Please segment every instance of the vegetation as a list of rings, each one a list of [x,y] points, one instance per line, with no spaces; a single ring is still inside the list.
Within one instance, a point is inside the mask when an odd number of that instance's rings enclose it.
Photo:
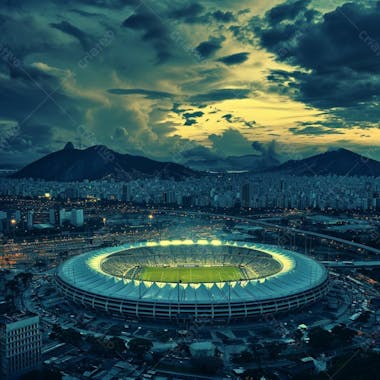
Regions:
[[[348,328],[343,325],[334,327],[331,333],[319,327],[312,329],[309,334],[310,342],[310,346],[317,351],[324,350],[332,349],[340,346],[350,344],[352,340],[356,333],[354,330]]]
[[[44,370],[34,370],[29,372],[25,374],[20,377],[20,380],[61,380],[62,376],[59,371],[47,369],[42,369]]]
[[[207,375],[212,375],[218,372],[218,370],[222,368],[223,366],[223,360],[218,357],[203,357],[201,358],[193,358],[192,361],[193,367],[200,373]]]
[[[63,342],[73,344],[73,345],[78,346],[82,341],[82,335],[76,330],[71,328],[67,329],[62,329],[59,325],[55,324],[52,329],[51,336],[51,338],[56,339]]]
[[[246,350],[239,354],[235,354],[232,359],[233,363],[238,364],[244,364],[252,362],[254,360],[254,356],[251,352]]]
[[[133,354],[139,357],[140,357],[144,355],[151,349],[153,345],[151,341],[147,339],[139,338],[134,338],[129,341],[128,346],[128,347]]]
[[[360,352],[355,356],[352,355],[341,357],[334,361],[333,366],[328,370],[329,376],[325,373],[316,374],[304,373],[299,373],[293,380],[302,380],[306,379],[313,380],[326,380],[327,378],[337,380],[373,380],[379,378],[380,368],[380,354],[371,352]]]
[[[97,338],[90,335],[85,338],[86,343],[90,345],[88,351],[96,355],[104,357],[113,357],[116,355],[120,355],[126,349],[125,342],[121,339],[117,337],[113,337],[109,339],[105,338]]]

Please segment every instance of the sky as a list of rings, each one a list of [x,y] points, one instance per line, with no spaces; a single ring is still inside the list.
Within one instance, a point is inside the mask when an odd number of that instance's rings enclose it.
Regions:
[[[289,1],[263,0],[198,0],[3,0],[0,6],[0,165],[23,165],[63,147],[68,140],[79,148],[102,144],[116,151],[183,163],[190,159],[203,159],[254,154],[259,155],[272,154],[281,160],[298,159],[332,149],[343,147],[376,159],[380,159],[380,24],[379,20],[380,2],[374,1],[303,0]]]

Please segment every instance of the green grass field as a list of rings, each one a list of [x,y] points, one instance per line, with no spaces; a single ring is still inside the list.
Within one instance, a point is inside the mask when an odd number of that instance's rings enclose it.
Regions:
[[[140,280],[156,282],[174,282],[176,283],[180,281],[183,283],[212,282],[235,281],[243,278],[244,276],[238,267],[232,266],[214,266],[210,267],[142,267],[137,277]]]

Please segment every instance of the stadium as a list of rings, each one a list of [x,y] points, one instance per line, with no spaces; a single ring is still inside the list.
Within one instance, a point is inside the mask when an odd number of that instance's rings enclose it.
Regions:
[[[114,315],[137,319],[162,320],[191,320],[207,319],[226,322],[256,318],[268,314],[290,311],[315,302],[326,294],[329,288],[328,273],[322,265],[306,256],[274,246],[252,243],[199,240],[168,240],[157,242],[144,242],[101,249],[73,257],[62,264],[57,270],[56,279],[59,288],[67,298],[86,307]]]

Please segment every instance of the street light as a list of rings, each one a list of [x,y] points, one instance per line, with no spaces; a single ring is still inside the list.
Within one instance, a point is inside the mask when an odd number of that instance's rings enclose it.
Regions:
[[[14,238],[16,231],[17,220],[14,218],[13,217],[10,221],[11,228],[10,229],[11,232]]]

